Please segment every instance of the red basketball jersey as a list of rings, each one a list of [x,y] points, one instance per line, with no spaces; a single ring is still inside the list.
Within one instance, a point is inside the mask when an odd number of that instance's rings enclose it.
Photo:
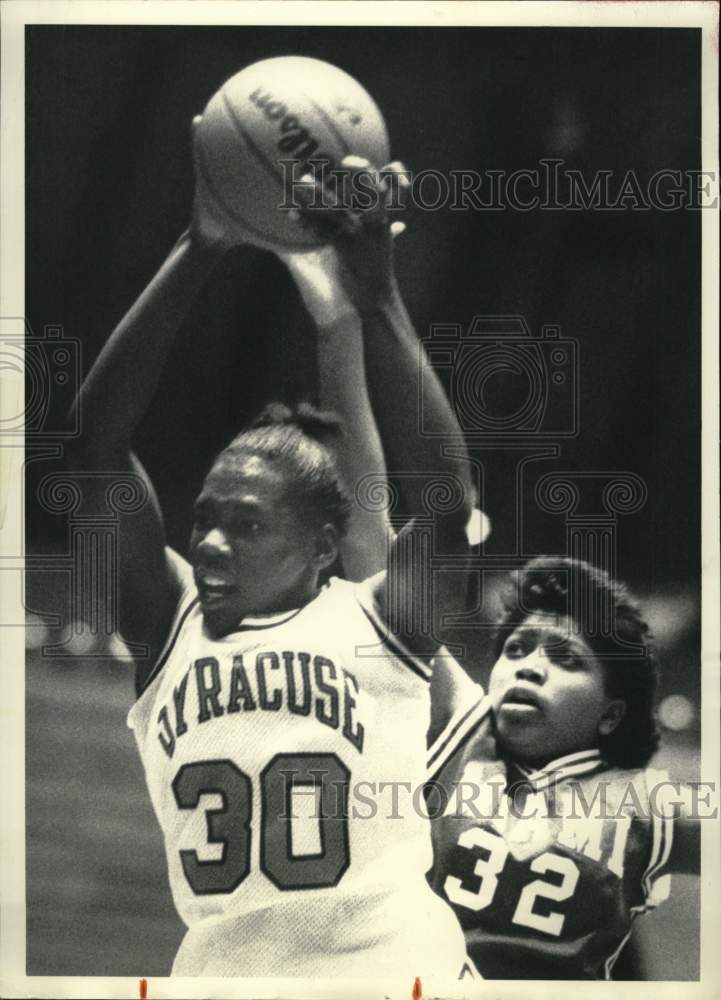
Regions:
[[[567,755],[533,774],[497,757],[490,704],[487,699],[472,707],[431,750],[428,791],[430,806],[444,813],[433,821],[434,865],[430,878],[437,893],[451,904],[464,929],[468,953],[485,979],[610,979],[613,964],[629,936],[634,918],[668,896],[670,876],[661,874],[671,849],[672,819],[662,800],[663,774],[649,770],[623,770],[609,766],[595,749]]]

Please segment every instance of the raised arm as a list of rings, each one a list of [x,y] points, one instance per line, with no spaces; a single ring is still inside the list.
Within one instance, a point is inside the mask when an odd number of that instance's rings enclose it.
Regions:
[[[116,328],[105,345],[82,386],[75,406],[80,408],[83,429],[77,444],[84,456],[99,466],[126,455],[135,429],[145,414],[153,397],[172,344],[179,328],[217,259],[218,248],[191,239],[190,230],[182,235],[154,277]]]
[[[371,408],[366,384],[362,326],[359,316],[342,288],[336,255],[329,245],[316,252],[282,256],[316,325],[320,407],[338,414],[341,420],[341,431],[335,449],[335,457],[344,480],[354,499],[349,525],[340,546],[345,577],[358,582],[386,568],[391,531],[386,510],[370,510],[360,504],[356,490],[363,477],[372,475],[383,483],[386,471],[382,446]]]
[[[364,255],[362,294],[355,300],[363,322],[367,376],[370,398],[387,455],[404,455],[404,468],[418,474],[422,486],[439,478],[457,498],[444,509],[434,509],[432,550],[454,556],[468,552],[466,528],[472,510],[470,474],[461,432],[444,391],[426,359],[400,295],[393,268],[393,248],[388,221],[380,211],[369,218],[369,237],[373,242]],[[430,572],[430,553],[424,554],[423,530],[413,518],[394,541],[386,583],[379,597],[386,620],[412,651],[429,657],[436,653],[444,616],[465,606],[467,584],[465,573],[449,574],[433,579],[428,594],[419,594],[416,580]],[[420,432],[418,403],[420,387],[434,432],[454,442],[454,447],[442,456],[436,439]],[[354,246],[344,260],[360,265]],[[423,514],[422,505],[415,503],[412,491],[413,513]],[[430,607],[424,602],[430,596]]]
[[[191,226],[180,238],[153,279],[113,332],[82,385],[74,405],[79,411],[81,434],[68,450],[68,463],[73,470],[83,473],[101,473],[85,498],[86,512],[101,508],[110,475],[134,474],[143,480],[149,498],[138,511],[121,516],[118,546],[119,621],[121,634],[126,640],[148,646],[148,655],[138,664],[139,678],[150,667],[167,634],[181,585],[175,564],[166,558],[164,529],[161,513],[150,480],[132,450],[132,438],[154,395],[177,331],[213,268],[230,244],[241,241],[222,224],[206,191],[198,185]]]
[[[343,288],[362,320],[365,364],[369,394],[385,452],[404,456],[404,467],[418,473],[425,485],[442,480],[455,500],[434,512],[433,549],[446,554],[464,554],[468,549],[466,526],[472,509],[469,471],[460,429],[440,383],[419,349],[418,340],[403,304],[394,275],[392,230],[386,211],[386,191],[382,184],[375,184],[378,196],[373,206],[361,213],[335,208],[329,210],[308,208],[304,213],[306,220],[332,238]],[[413,652],[430,658],[437,649],[438,627],[445,614],[464,605],[466,589],[465,573],[454,573],[433,581],[433,600],[422,594],[417,581],[431,570],[424,552],[423,529],[414,519],[399,533],[391,548],[388,571],[377,592],[378,607],[391,628]],[[441,455],[436,439],[419,433],[417,406],[419,378],[435,432],[453,441],[453,448]],[[344,165],[350,169],[368,172],[368,179],[374,180],[365,163],[347,159]]]

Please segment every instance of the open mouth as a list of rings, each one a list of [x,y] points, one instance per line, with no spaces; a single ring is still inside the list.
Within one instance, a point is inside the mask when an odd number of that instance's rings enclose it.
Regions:
[[[501,707],[519,711],[540,711],[541,707],[541,702],[539,697],[533,690],[526,687],[515,686],[508,690],[504,696],[502,702]]]
[[[198,592],[200,598],[203,603],[211,603],[224,600],[231,596],[237,592],[237,587],[218,574],[204,571],[197,571],[195,575],[195,579]]]

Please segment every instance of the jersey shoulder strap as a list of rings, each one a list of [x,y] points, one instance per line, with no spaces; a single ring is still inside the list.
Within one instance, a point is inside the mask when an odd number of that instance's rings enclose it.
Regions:
[[[491,709],[491,702],[480,685],[475,684],[469,689],[468,696],[458,707],[445,726],[428,747],[426,781],[429,782],[437,778],[441,771],[447,767],[453,758],[463,750],[479,731],[485,722],[490,721]]]
[[[419,657],[409,651],[400,639],[392,633],[389,626],[383,619],[378,609],[376,595],[378,589],[386,575],[386,571],[382,571],[360,583],[354,585],[356,599],[364,614],[375,630],[381,643],[405,666],[417,676],[426,682],[430,682],[432,675],[432,668]]]
[[[645,802],[650,818],[652,833],[648,863],[643,875],[642,884],[644,895],[644,905],[638,909],[645,910],[654,908],[669,898],[671,877],[664,869],[669,859],[673,843],[674,819],[673,799],[663,792],[670,788],[668,773],[663,769],[646,768],[639,777],[642,781],[645,791]]]
[[[186,622],[198,604],[198,596],[193,577],[192,570],[188,563],[170,547],[165,547],[170,571],[174,573],[180,584],[180,595],[166,640],[152,668],[148,674],[141,689],[137,691],[137,700],[130,710],[127,720],[129,728],[134,728],[138,708],[153,683],[159,676],[177,644]]]

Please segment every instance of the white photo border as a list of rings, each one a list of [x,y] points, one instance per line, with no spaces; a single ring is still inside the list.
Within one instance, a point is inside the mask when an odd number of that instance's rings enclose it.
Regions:
[[[719,12],[715,2],[488,2],[411,3],[407,2],[280,2],[137,0],[5,0],[1,8],[2,97],[0,150],[2,157],[0,243],[4,249],[0,282],[0,316],[24,317],[25,210],[24,205],[24,29],[29,24],[162,25],[269,25],[372,25],[602,27],[694,27],[702,30],[702,170],[714,173],[708,196],[718,207],[702,211],[702,339],[702,480],[705,485],[702,500],[702,725],[701,776],[717,782],[721,769],[719,670],[719,427],[718,344],[719,340],[718,79]],[[138,978],[30,977],[25,974],[25,876],[24,645],[22,628],[5,627],[0,635],[4,682],[0,713],[2,825],[0,829],[0,995],[7,997],[139,997]],[[423,996],[473,996],[554,998],[598,996],[608,989],[629,998],[707,998],[721,992],[721,951],[718,946],[718,929],[721,925],[721,843],[718,820],[704,823],[702,835],[701,960],[699,983],[595,983],[523,982],[462,983],[424,982]],[[274,980],[152,978],[148,984],[148,1000],[164,997],[265,998],[410,997],[413,984],[407,982]],[[22,620],[22,560],[12,556],[23,529],[23,447],[2,444],[2,474],[8,486],[0,528],[0,600],[5,620]]]

